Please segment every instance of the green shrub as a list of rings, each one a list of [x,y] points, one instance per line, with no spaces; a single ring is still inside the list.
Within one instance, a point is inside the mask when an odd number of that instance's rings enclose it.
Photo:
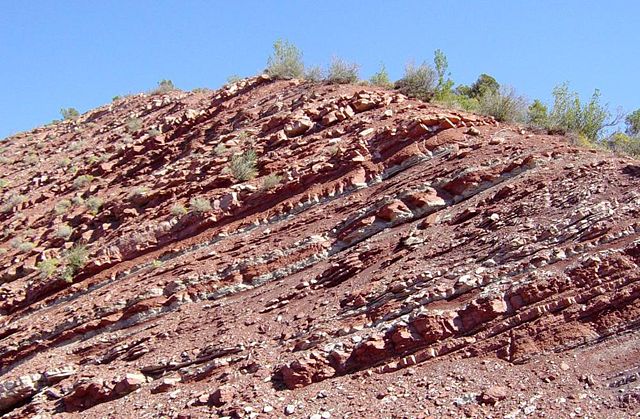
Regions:
[[[59,260],[55,258],[51,258],[40,261],[36,266],[36,268],[44,278],[49,278],[55,273],[57,269],[59,264]]]
[[[0,190],[2,190],[9,186],[10,182],[8,180],[0,178]]]
[[[94,176],[90,175],[82,175],[74,179],[73,185],[74,189],[81,189],[87,187],[91,182],[94,178]]]
[[[621,132],[617,132],[610,136],[605,142],[608,148],[615,152],[624,154],[632,156],[636,158],[640,158],[640,137],[631,137]]]
[[[16,208],[26,201],[26,197],[24,195],[13,193],[7,198],[0,208],[0,212],[7,213],[12,212]]]
[[[384,64],[382,64],[380,70],[371,77],[369,81],[372,85],[384,88],[389,89],[393,87],[393,83],[390,81],[388,73]]]
[[[158,82],[158,86],[150,93],[152,94],[159,94],[166,93],[177,90],[172,81],[167,79],[164,79]]]
[[[358,74],[359,66],[356,64],[347,62],[340,58],[334,57],[329,67],[327,78],[327,82],[338,84],[350,84],[358,82]]]
[[[68,282],[72,282],[74,277],[88,262],[89,252],[85,246],[81,245],[75,245],[66,252],[65,257],[65,267],[63,275],[63,279]]]
[[[272,173],[262,178],[261,188],[265,190],[269,190],[274,188],[278,186],[281,182],[282,178],[283,177],[274,173]]]
[[[189,204],[189,208],[191,212],[198,214],[202,214],[207,213],[212,211],[212,207],[210,202],[208,199],[201,197],[195,197],[190,200]]]
[[[548,124],[548,113],[547,106],[540,101],[536,99],[528,108],[527,119],[529,125],[540,127],[546,127]]]
[[[577,93],[569,91],[568,83],[564,83],[555,87],[553,91],[554,101],[554,105],[552,110],[549,115],[549,129],[564,132],[574,132],[584,135],[589,141],[594,142],[598,141],[599,137],[606,124],[606,121],[610,115],[606,107],[599,103],[600,97],[600,92],[596,89],[589,102],[583,105]]]
[[[233,156],[229,164],[229,171],[237,181],[247,181],[253,179],[257,174],[257,154],[252,150],[248,150],[242,154]]]
[[[220,156],[222,155],[227,151],[227,147],[222,143],[218,143],[214,149],[214,153],[216,156]]]
[[[147,131],[147,135],[149,135],[151,137],[156,137],[162,133],[157,129],[151,129]]]
[[[498,121],[505,122],[523,122],[525,118],[527,106],[526,99],[518,95],[513,88],[506,88],[502,87],[498,92],[489,92],[480,97],[479,104],[480,111],[484,114],[494,116]]]
[[[26,164],[33,165],[37,164],[39,162],[39,158],[37,154],[31,153],[26,156],[25,155],[24,161]]]
[[[20,252],[25,253],[30,251],[35,248],[35,244],[34,243],[25,241],[26,242],[21,242],[17,247],[17,248]]]
[[[71,208],[72,204],[73,203],[69,200],[67,199],[63,199],[56,203],[56,204],[54,208],[54,213],[55,211],[56,215],[61,215],[67,213],[67,211]]]
[[[65,168],[70,166],[72,162],[71,163],[71,159],[65,156],[64,156],[57,159],[57,165],[62,168]]]
[[[95,215],[99,213],[100,210],[103,205],[103,201],[101,198],[97,197],[90,197],[90,198],[86,200],[85,205],[91,214]]]
[[[56,238],[61,238],[65,239],[69,238],[72,234],[74,229],[70,226],[66,224],[63,224],[59,226],[58,227],[55,234]]]
[[[313,66],[306,71],[304,75],[304,79],[308,81],[313,83],[317,83],[321,82],[325,79],[324,70],[319,66]]]
[[[80,113],[74,108],[61,108],[60,113],[64,120],[77,120],[80,115]]]
[[[424,63],[417,67],[411,63],[405,67],[405,72],[403,77],[395,83],[395,88],[404,94],[410,97],[414,97],[421,100],[428,101],[432,99],[435,89],[437,76],[435,70],[426,63]]]
[[[181,204],[177,203],[172,206],[170,211],[173,216],[180,216],[184,215],[188,212],[185,206]]]
[[[281,79],[302,78],[304,74],[304,65],[302,59],[302,54],[295,45],[292,44],[285,40],[277,40],[273,45],[273,54],[269,57],[266,71],[270,76]]]

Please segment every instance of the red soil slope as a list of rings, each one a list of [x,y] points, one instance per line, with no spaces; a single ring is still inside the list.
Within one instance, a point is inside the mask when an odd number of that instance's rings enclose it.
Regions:
[[[77,121],[56,123],[2,141],[0,178],[5,181],[0,219],[0,410],[9,417],[64,415],[71,417],[388,417],[633,417],[640,407],[640,221],[640,164],[632,159],[573,147],[565,139],[496,123],[493,119],[444,109],[373,87],[312,85],[294,81],[273,81],[264,76],[242,81],[218,91],[130,96],[82,115]],[[232,156],[252,148],[258,156],[258,177],[238,183],[227,169]],[[66,249],[84,242],[91,257],[70,283],[62,279]],[[186,206],[196,197],[209,199],[211,211],[178,214],[176,204]],[[60,258],[59,269],[48,277],[35,268],[41,260]],[[273,188],[264,186],[270,173],[283,177]],[[98,197],[104,204],[95,212],[88,208]],[[69,237],[59,230],[63,224],[74,229]]]

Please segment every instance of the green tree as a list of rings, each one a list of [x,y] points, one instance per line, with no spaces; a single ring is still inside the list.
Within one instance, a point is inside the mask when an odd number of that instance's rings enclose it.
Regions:
[[[470,98],[479,98],[485,94],[494,93],[498,92],[500,88],[500,84],[492,76],[482,73],[477,79],[471,86],[460,85],[457,89],[458,93],[462,95],[466,96]]]
[[[302,54],[296,46],[286,40],[278,39],[273,45],[273,53],[268,59],[266,72],[273,77],[282,79],[299,78],[303,78],[304,74],[304,65],[302,59]]]
[[[435,88],[434,97],[436,101],[444,101],[451,97],[453,94],[452,88],[455,82],[449,78],[450,74],[448,71],[448,61],[444,53],[438,48],[434,53],[434,63],[438,81]]]
[[[548,123],[548,111],[547,106],[543,104],[540,100],[536,99],[528,108],[528,112],[527,117],[529,124],[540,127],[546,127]]]
[[[626,116],[625,120],[626,128],[626,133],[631,136],[640,136],[640,109],[638,109]]]

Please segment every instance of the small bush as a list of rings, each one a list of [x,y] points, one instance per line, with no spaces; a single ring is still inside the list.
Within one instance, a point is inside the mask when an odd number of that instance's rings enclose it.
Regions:
[[[67,251],[65,255],[65,269],[63,275],[63,279],[68,282],[72,282],[75,275],[86,265],[88,261],[89,253],[86,247],[82,245],[76,245]]]
[[[393,87],[393,83],[390,81],[388,73],[384,64],[382,64],[380,70],[371,77],[369,81],[372,85],[384,88],[389,89]]]
[[[54,213],[55,211],[56,215],[61,215],[67,213],[69,209],[70,209],[72,205],[71,201],[67,199],[60,200],[62,201],[57,202],[54,208]]]
[[[70,226],[66,224],[61,224],[57,229],[55,235],[58,238],[68,239],[71,236],[73,232],[73,228]]]
[[[480,111],[485,114],[495,117],[497,121],[506,122],[521,122],[525,120],[526,110],[526,99],[516,93],[514,89],[510,88],[501,88],[500,91],[483,95],[480,99],[479,103]]]
[[[257,174],[257,158],[256,153],[252,150],[248,150],[242,154],[233,156],[229,164],[229,170],[233,176],[238,181],[247,181],[253,179]]]
[[[80,115],[80,113],[74,108],[61,108],[60,113],[64,120],[77,120]]]
[[[29,165],[34,165],[38,163],[39,162],[39,158],[37,154],[36,154],[31,153],[24,157],[24,162]]]
[[[12,212],[16,208],[26,201],[26,197],[23,195],[14,193],[9,196],[4,203],[0,207],[0,212],[7,213]]]
[[[227,150],[226,146],[222,143],[218,143],[214,149],[214,153],[216,156],[220,156],[224,154]]]
[[[91,214],[95,215],[99,213],[100,210],[103,205],[103,201],[101,198],[97,197],[90,197],[90,198],[86,200],[85,205]]]
[[[282,176],[273,173],[266,176],[262,179],[261,188],[265,190],[269,190],[274,188],[278,186],[281,182],[282,178]]]
[[[167,79],[164,79],[158,82],[158,86],[150,93],[152,94],[159,94],[166,93],[177,90],[172,81]]]
[[[447,101],[452,99],[454,95],[452,88],[454,84],[453,80],[449,79],[450,74],[448,71],[448,61],[444,53],[439,49],[434,52],[434,60],[435,68],[438,80],[434,90],[434,99],[437,101]]]
[[[25,253],[30,251],[35,248],[35,244],[34,243],[25,241],[26,242],[21,242],[17,247],[17,248],[20,252]]]
[[[543,103],[536,99],[533,103],[529,106],[527,116],[527,120],[530,125],[538,127],[546,127],[548,124],[548,112],[547,107]]]
[[[133,201],[138,200],[136,199],[142,198],[148,195],[150,191],[149,187],[143,186],[138,186],[140,187],[135,187],[128,195],[128,200]]]
[[[87,187],[91,182],[94,178],[92,175],[81,175],[74,180],[73,185],[74,189],[81,189]]]
[[[36,268],[44,278],[49,278],[55,273],[57,269],[59,264],[59,260],[55,258],[50,258],[42,261],[37,264]]]
[[[156,137],[162,133],[157,129],[151,129],[147,131],[147,135],[149,135],[151,137]]]
[[[70,166],[72,162],[71,159],[65,156],[58,158],[57,163],[58,166],[62,168],[65,168]]]
[[[432,99],[435,89],[437,76],[435,71],[432,67],[425,63],[424,63],[417,67],[411,63],[405,67],[405,73],[403,77],[395,83],[395,88],[404,94],[410,97],[414,97],[421,100],[428,101]]]
[[[304,65],[302,59],[302,54],[296,46],[285,40],[277,40],[273,45],[273,54],[269,57],[266,71],[270,76],[281,79],[302,78],[304,74]]]
[[[84,197],[83,199],[81,195],[75,195],[72,199],[71,201],[73,205],[79,206],[80,205],[84,205],[85,203]]]
[[[171,208],[170,213],[174,216],[182,216],[184,215],[188,212],[186,207],[184,205],[180,204],[174,204]]]
[[[156,259],[154,259],[151,263],[150,267],[152,268],[150,269],[156,269],[162,267],[164,263],[163,261]]]
[[[629,155],[636,158],[640,158],[640,138],[636,137],[631,137],[621,132],[617,132],[610,136],[605,142],[608,148],[617,153]]]
[[[327,81],[331,83],[344,84],[356,83],[358,80],[358,74],[359,66],[354,63],[349,63],[338,57],[334,57],[329,67],[327,78]]]
[[[139,118],[133,117],[134,118],[129,118],[126,122],[126,127],[129,132],[134,132],[139,131],[142,127],[142,122]]]
[[[0,178],[0,190],[2,190],[9,186],[9,181],[5,179]]]
[[[208,199],[201,197],[195,197],[190,200],[189,204],[189,208],[191,212],[198,214],[202,214],[207,213],[212,211],[212,207],[210,202]]]
[[[313,66],[306,71],[304,75],[304,79],[311,82],[316,83],[323,81],[325,77],[323,69],[319,66]]]

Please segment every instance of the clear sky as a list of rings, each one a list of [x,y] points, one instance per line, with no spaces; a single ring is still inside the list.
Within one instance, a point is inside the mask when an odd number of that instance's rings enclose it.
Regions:
[[[500,83],[511,85],[530,99],[539,98],[550,102],[552,87],[566,80],[585,99],[598,87],[612,110],[620,105],[626,112],[640,108],[640,0],[571,0],[365,1],[329,0],[303,1],[198,1],[192,0],[22,1],[0,0],[0,138],[58,119],[61,107],[74,107],[83,112],[110,101],[113,96],[150,90],[162,79],[171,79],[178,88],[189,89],[200,87],[218,88],[232,74],[248,76],[263,70],[275,39],[286,38],[302,49],[306,65],[327,64],[334,55],[361,64],[361,77],[368,78],[384,62],[393,80],[401,77],[406,62],[432,61],[433,51],[439,48],[446,53],[454,82],[470,84],[483,71],[495,77]]]

